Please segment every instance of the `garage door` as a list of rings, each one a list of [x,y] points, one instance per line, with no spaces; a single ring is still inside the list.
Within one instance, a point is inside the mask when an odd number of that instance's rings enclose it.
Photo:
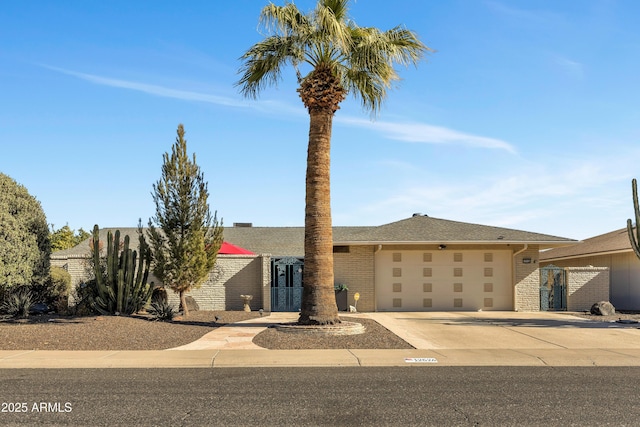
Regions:
[[[441,311],[464,310],[513,310],[513,297],[511,252],[507,250],[478,250],[458,251],[445,249],[433,251],[405,250],[382,250],[376,253],[375,263],[376,267],[375,274],[377,311]]]

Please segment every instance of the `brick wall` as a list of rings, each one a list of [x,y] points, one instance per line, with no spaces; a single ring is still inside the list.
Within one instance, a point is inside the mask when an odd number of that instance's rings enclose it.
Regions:
[[[354,301],[353,297],[356,292],[360,294],[360,298],[357,304],[358,311],[367,312],[371,312],[375,310],[375,289],[374,246],[351,246],[348,253],[334,253],[334,276],[335,284],[346,284],[348,287],[348,305],[354,305]]]
[[[514,265],[514,282],[515,286],[514,291],[514,307],[515,311],[540,311],[540,298],[539,294],[540,282],[539,266],[538,261],[539,250],[538,246],[529,246],[527,250],[515,256]],[[530,259],[530,263],[523,263],[524,258]]]
[[[593,304],[599,301],[609,301],[609,269],[605,267],[565,267],[567,286],[567,311],[578,311],[589,310]]]
[[[201,310],[243,310],[243,304],[240,295],[253,294],[251,308],[255,310],[262,308],[266,311],[270,311],[270,257],[266,255],[218,255],[216,266],[210,273],[208,278],[199,289],[194,289],[189,293],[197,302]],[[59,266],[66,269],[72,277],[72,288],[88,279],[85,257],[58,257],[54,254],[51,259],[51,265]],[[177,308],[179,304],[179,296],[168,289],[169,302]],[[148,281],[156,286],[161,286],[161,282],[151,274]]]
[[[63,268],[71,275],[72,281],[71,283],[73,287],[87,279],[87,260],[84,256],[68,257],[70,258],[62,257],[56,257],[54,253],[51,258],[51,266],[55,266]]]
[[[200,310],[243,310],[243,302],[240,295],[254,295],[250,305],[253,311],[263,308],[263,291],[264,281],[263,256],[245,255],[218,255],[216,265],[200,288],[192,290],[187,294],[194,298],[198,305]],[[167,289],[170,304],[179,307],[179,295]],[[267,271],[267,283],[269,278]]]

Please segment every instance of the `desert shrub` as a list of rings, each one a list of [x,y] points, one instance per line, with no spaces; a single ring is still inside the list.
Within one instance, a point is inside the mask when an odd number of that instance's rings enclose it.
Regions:
[[[48,279],[49,273],[51,247],[49,237],[49,231],[45,215],[39,202],[28,193],[27,189],[8,176],[0,173],[0,293],[12,295],[11,288],[23,285],[44,285]]]
[[[175,314],[175,309],[173,305],[169,304],[167,299],[159,297],[160,298],[152,298],[150,307],[148,311],[156,320],[167,321],[171,321]]]
[[[93,307],[93,300],[98,296],[95,279],[93,279],[88,281],[79,283],[72,291],[72,304],[69,308],[70,314],[74,314],[82,316],[90,315],[96,313],[96,311]]]
[[[14,317],[28,318],[30,310],[34,303],[32,292],[28,287],[24,286],[14,287],[5,297],[5,299],[0,306],[0,311]]]
[[[50,270],[50,276],[48,286],[48,290],[50,298],[55,301],[63,297],[68,297],[70,293],[71,289],[71,283],[72,279],[70,274],[63,268],[55,266],[52,266]]]
[[[36,283],[30,286],[30,289],[33,300],[38,303],[44,303],[48,306],[60,307],[64,301],[68,301],[71,288],[71,275],[61,267],[53,266],[50,269],[50,274],[46,282],[42,283]]]

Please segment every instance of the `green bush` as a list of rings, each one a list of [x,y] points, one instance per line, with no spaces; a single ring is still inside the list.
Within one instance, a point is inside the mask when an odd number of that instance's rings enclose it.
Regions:
[[[159,298],[152,298],[151,306],[148,311],[156,320],[167,321],[171,321],[176,313],[174,306],[168,303],[167,299]]]
[[[96,285],[96,280],[93,279],[88,281],[80,283],[73,289],[72,294],[73,305],[69,309],[70,313],[82,316],[90,315],[97,313],[93,306],[93,302],[98,295]]]
[[[71,283],[72,279],[70,274],[63,268],[55,266],[50,267],[50,275],[49,286],[48,286],[50,297],[54,300],[64,297],[68,297],[71,290]]]
[[[51,249],[49,237],[49,231],[45,215],[39,202],[28,193],[27,189],[8,176],[0,173],[0,294],[9,293],[10,289],[22,285],[45,285],[49,275],[50,257]]]
[[[30,310],[34,303],[33,295],[28,287],[24,286],[14,287],[6,296],[6,298],[0,307],[0,311],[14,317],[28,318]]]

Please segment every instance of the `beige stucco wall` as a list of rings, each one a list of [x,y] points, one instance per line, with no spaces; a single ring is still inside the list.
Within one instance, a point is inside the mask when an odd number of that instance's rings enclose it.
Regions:
[[[349,304],[353,306],[353,296],[356,291],[362,295],[358,305],[358,311],[375,311],[376,296],[375,291],[375,251],[378,246],[350,246],[350,253],[334,253],[335,284],[343,283],[349,285]],[[540,281],[538,260],[539,254],[539,245],[529,245],[527,249],[512,258],[511,272],[513,283],[513,306],[515,311],[539,311],[540,307],[539,292]],[[497,246],[472,245],[450,245],[447,250],[482,249],[495,250]],[[391,245],[385,245],[384,250],[434,249],[432,246]],[[514,247],[506,245],[500,249],[509,248],[514,254],[525,247],[521,245]],[[530,259],[529,264],[522,261],[526,258]]]

